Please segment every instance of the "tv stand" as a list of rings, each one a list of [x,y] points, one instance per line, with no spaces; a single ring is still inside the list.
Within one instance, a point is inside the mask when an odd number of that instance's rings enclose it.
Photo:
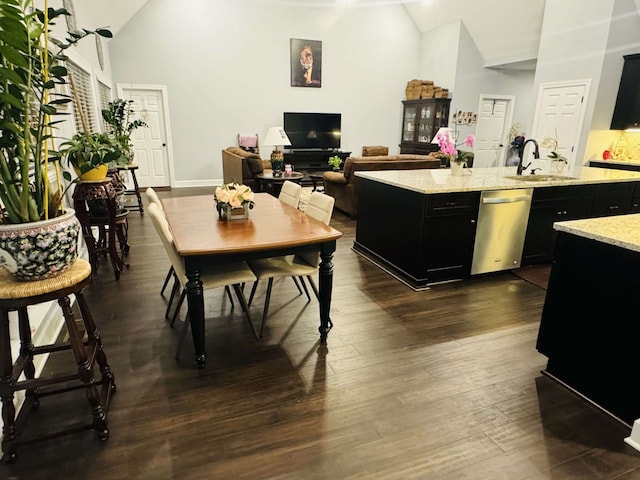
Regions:
[[[351,153],[337,150],[329,149],[299,150],[286,150],[283,152],[284,158],[284,163],[293,165],[294,170],[303,173],[307,174],[320,171],[332,170],[332,167],[328,163],[329,158],[333,156],[339,156],[343,161],[352,154]]]

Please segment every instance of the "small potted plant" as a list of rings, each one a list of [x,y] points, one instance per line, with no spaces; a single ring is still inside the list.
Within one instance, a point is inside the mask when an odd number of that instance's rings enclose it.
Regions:
[[[114,138],[106,133],[95,132],[93,133],[80,133],[76,134],[68,141],[62,143],[59,150],[59,154],[67,159],[68,163],[75,171],[80,181],[94,181],[106,178],[109,163],[113,162],[120,163],[124,161],[126,165],[126,159],[123,160],[121,144]],[[67,180],[71,181],[70,175]]]
[[[343,162],[342,158],[338,156],[331,156],[328,160],[328,164],[331,165],[334,171],[339,171],[341,166]]]
[[[543,137],[539,143],[541,147],[546,148],[551,150],[547,157],[551,160],[550,169],[558,173],[563,171],[568,164],[568,159],[557,151],[559,144],[557,138],[557,130],[555,130],[555,137]]]
[[[462,143],[456,144],[450,131],[446,131],[443,133],[438,133],[436,136],[437,142],[440,148],[441,155],[447,159],[451,170],[451,175],[458,176],[463,174],[463,169],[469,160],[473,158],[473,152],[458,150],[457,146],[464,145],[469,147],[473,147],[476,138],[471,134],[467,135]]]
[[[132,150],[131,135],[135,129],[148,126],[147,123],[139,119],[132,119],[134,112],[132,106],[133,100],[118,99],[112,101],[108,103],[108,108],[102,110],[102,116],[108,128],[109,132],[115,139],[120,144],[123,155],[127,158],[127,163],[133,162],[133,154]]]

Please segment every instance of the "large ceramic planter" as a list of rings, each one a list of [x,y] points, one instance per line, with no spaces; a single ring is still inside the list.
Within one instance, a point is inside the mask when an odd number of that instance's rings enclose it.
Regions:
[[[73,209],[67,209],[66,213],[52,219],[22,224],[0,224],[0,265],[18,280],[23,281],[31,281],[54,277],[60,274],[75,262],[78,254],[78,240],[80,228],[80,224]]]

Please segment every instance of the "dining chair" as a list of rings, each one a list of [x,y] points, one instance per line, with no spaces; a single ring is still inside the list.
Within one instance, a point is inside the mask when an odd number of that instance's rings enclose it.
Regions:
[[[274,279],[288,276],[297,277],[303,286],[309,300],[311,300],[304,281],[305,276],[309,283],[317,299],[319,299],[318,289],[311,277],[317,273],[320,260],[319,252],[292,255],[253,260],[248,262],[251,269],[257,278],[252,287],[248,303],[251,306],[259,281],[263,279],[268,280],[259,335],[262,339],[264,327],[268,313],[271,294]],[[329,224],[332,214],[335,201],[333,197],[320,192],[312,192],[304,214],[325,224]]]
[[[282,202],[291,206],[298,209],[302,192],[302,186],[292,181],[286,180],[283,184],[280,192],[277,198]],[[300,284],[295,276],[291,276],[293,281],[300,294],[302,294],[303,290],[300,285]],[[307,294],[308,297],[308,291]]]
[[[171,265],[166,275],[160,294],[163,295],[166,288],[171,278],[173,277],[174,281],[165,313],[165,318],[169,320],[169,317],[172,305],[179,288],[179,281],[175,275],[173,266]],[[152,187],[148,187],[145,191],[145,194],[150,204],[153,203],[157,205],[164,214],[164,209],[158,195]],[[231,303],[232,309],[235,306],[231,292],[228,286],[225,286],[225,291]],[[171,318],[170,325],[173,326],[179,311],[179,306],[177,306],[174,313],[173,317]]]
[[[284,203],[289,205],[297,209],[298,208],[302,192],[302,186],[296,183],[289,180],[286,180],[283,184],[281,190],[279,194],[278,199]]]
[[[248,305],[240,284],[258,279],[245,262],[237,262],[203,269],[200,276],[203,290],[207,290],[232,285],[242,309],[255,337],[258,338],[258,334],[251,319]],[[178,311],[186,294],[187,275],[183,259],[176,250],[173,242],[173,238],[164,214],[156,204],[151,203],[148,208],[153,223],[162,241],[164,247],[170,259],[176,276],[182,288],[181,299],[176,307]],[[178,359],[189,323],[189,313],[187,312],[176,350],[176,359]]]
[[[163,207],[159,198],[153,187],[149,187],[145,190],[145,194],[150,204],[155,203],[163,211]],[[174,274],[173,266],[171,266],[166,276],[160,293],[163,295],[169,281]]]

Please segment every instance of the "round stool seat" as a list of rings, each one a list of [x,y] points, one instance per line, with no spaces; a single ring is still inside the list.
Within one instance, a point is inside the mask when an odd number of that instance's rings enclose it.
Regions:
[[[11,463],[17,459],[17,447],[39,440],[45,440],[61,435],[93,428],[99,439],[106,440],[109,436],[107,421],[107,412],[111,395],[116,389],[113,375],[104,352],[100,335],[83,294],[84,287],[90,282],[92,270],[90,263],[83,259],[78,259],[69,268],[55,277],[37,281],[18,281],[8,273],[0,270],[0,402],[4,424],[1,444],[4,462]],[[83,388],[92,413],[90,423],[84,419],[73,425],[65,425],[57,433],[37,432],[27,439],[21,439],[22,429],[31,408],[38,405],[40,398],[56,394],[64,394]],[[54,300],[60,305],[67,335],[47,345],[33,345],[28,306]],[[53,354],[70,349],[75,360],[75,371],[56,373],[36,378],[34,359],[36,355]],[[20,345],[17,360],[13,360],[9,323],[17,320]],[[25,390],[25,398],[17,418],[13,401],[15,392]],[[72,309],[70,298],[74,295],[80,315],[77,322]],[[94,362],[99,366],[100,378],[94,378]]]
[[[3,269],[0,270],[0,302],[17,299],[37,297],[55,292],[67,288],[72,287],[89,278],[91,274],[91,265],[85,260],[78,258],[72,266],[56,277],[35,281],[18,281],[10,274]]]

